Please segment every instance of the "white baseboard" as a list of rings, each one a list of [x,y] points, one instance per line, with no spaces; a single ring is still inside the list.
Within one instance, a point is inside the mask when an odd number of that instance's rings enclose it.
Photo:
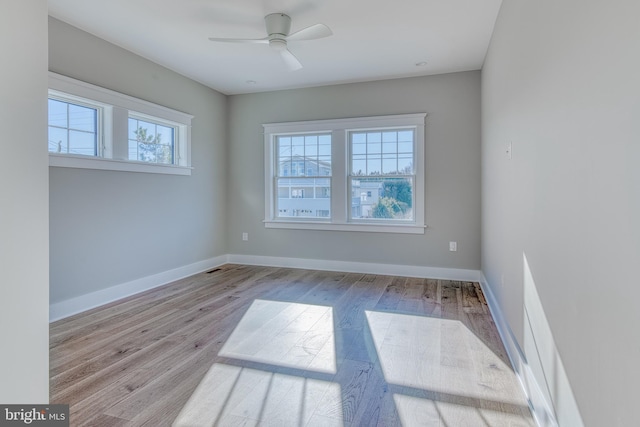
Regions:
[[[522,350],[505,319],[494,295],[483,273],[480,272],[481,279],[479,281],[491,313],[512,365],[528,400],[531,410],[536,422],[539,427],[558,427],[557,421],[551,406],[536,379],[526,359]]]
[[[50,305],[49,314],[50,323],[51,322],[106,304],[110,302],[130,296],[207,270],[221,265],[227,263],[227,256],[223,255],[145,277],[117,285],[104,289],[56,303]]]
[[[341,261],[263,256],[228,254],[228,263],[265,266],[296,268],[318,270],[376,274],[409,277],[417,277],[479,282],[482,276],[479,270],[460,269],[405,265]]]
[[[377,274],[468,281],[480,281],[482,276],[480,270],[474,270],[387,264],[325,260],[294,258],[244,255],[231,254],[220,256],[131,281],[59,302],[50,305],[49,316],[50,322],[56,321],[90,309],[187,277],[227,263],[322,270]]]

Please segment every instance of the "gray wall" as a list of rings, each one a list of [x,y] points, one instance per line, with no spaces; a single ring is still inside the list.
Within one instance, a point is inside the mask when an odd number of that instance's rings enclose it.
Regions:
[[[583,421],[588,426],[637,426],[637,386],[640,382],[640,355],[637,265],[640,258],[640,106],[639,3],[635,1],[504,1],[482,74],[482,269],[521,347],[527,348],[527,335],[540,329],[531,318],[547,323],[554,343],[547,338],[526,354],[528,358],[540,357],[544,372],[537,377],[552,397],[561,425],[575,426],[576,414],[565,404],[571,400],[570,391],[563,387],[558,362],[562,362]],[[533,286],[543,309],[529,312],[525,292],[524,256],[528,260]],[[513,145],[513,158],[509,161],[504,152],[509,140]],[[555,360],[555,366],[545,366],[544,359]],[[547,357],[557,350],[557,359]]]
[[[47,61],[47,2],[43,0],[13,0],[0,3],[0,53],[3,59],[0,69],[0,125],[2,129],[2,151],[5,156],[0,172],[0,269],[2,276],[0,283],[0,337],[2,349],[0,353],[0,402],[4,404],[48,403],[48,261],[48,158],[44,142],[47,136]]]
[[[476,71],[453,74],[242,95],[229,96],[229,174],[227,200],[228,208],[228,252],[233,254],[306,258],[471,269],[479,269],[480,263],[480,73]],[[426,131],[426,222],[430,227],[424,235],[409,235],[377,233],[264,229],[264,179],[262,123],[427,112]],[[449,240],[458,242],[458,252],[448,252]],[[242,241],[242,232],[249,232],[249,241]]]
[[[49,70],[194,115],[192,126],[192,176],[179,176],[75,169],[50,167],[51,303],[56,302],[221,255],[226,253],[224,192],[227,184],[226,155],[226,96],[60,21],[49,18]]]

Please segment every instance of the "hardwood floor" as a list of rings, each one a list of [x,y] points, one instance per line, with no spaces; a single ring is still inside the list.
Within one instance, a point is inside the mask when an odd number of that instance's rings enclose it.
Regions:
[[[51,403],[70,403],[71,426],[268,426],[535,426],[526,401],[510,365],[478,283],[237,265],[227,265],[51,324],[50,335]]]

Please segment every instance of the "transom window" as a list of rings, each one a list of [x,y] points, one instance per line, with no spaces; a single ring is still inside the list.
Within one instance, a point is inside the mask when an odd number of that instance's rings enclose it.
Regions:
[[[142,119],[135,116],[129,116],[128,129],[129,133],[128,142],[128,156],[129,160],[133,160],[152,163],[170,164],[174,164],[175,152],[175,144],[176,126],[172,126]]]
[[[301,122],[265,124],[265,226],[269,228],[287,228],[412,233],[424,233],[424,122],[426,113],[415,114]]]
[[[60,98],[54,98],[50,97],[48,101],[48,148],[49,152],[94,156],[99,156],[99,142],[98,119],[103,111],[99,106],[91,105],[87,102],[81,105],[81,101],[73,101]]]
[[[192,116],[169,108],[53,73],[49,73],[49,126],[48,145],[50,166],[185,175],[191,175],[190,156],[190,129]]]

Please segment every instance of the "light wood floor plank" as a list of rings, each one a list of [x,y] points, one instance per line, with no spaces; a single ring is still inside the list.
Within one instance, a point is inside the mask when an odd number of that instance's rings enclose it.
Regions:
[[[71,426],[203,426],[266,425],[283,426],[383,426],[444,425],[533,426],[533,419],[512,370],[478,283],[229,264],[51,324],[50,343],[51,403],[70,403]]]

